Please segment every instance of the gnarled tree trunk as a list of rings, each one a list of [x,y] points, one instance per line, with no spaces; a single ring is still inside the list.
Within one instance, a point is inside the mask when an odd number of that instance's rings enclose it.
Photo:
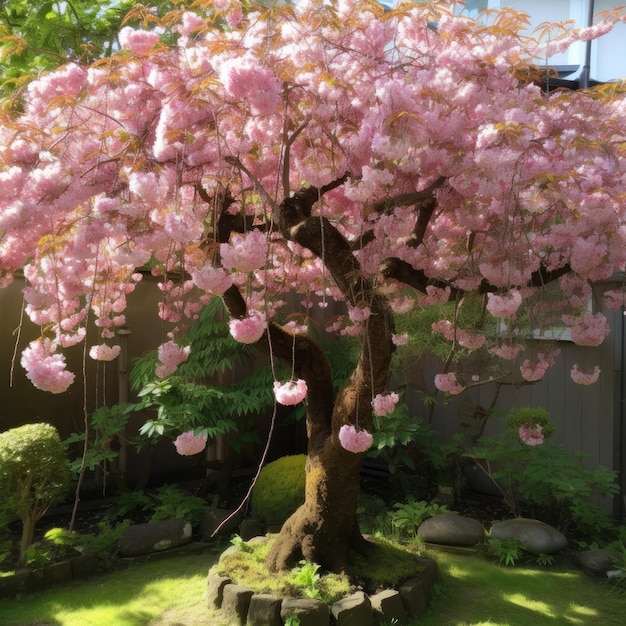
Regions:
[[[325,218],[311,217],[311,207],[324,190],[309,187],[298,191],[277,208],[274,220],[285,237],[309,249],[321,258],[350,307],[368,307],[372,314],[364,324],[361,354],[354,372],[335,400],[331,374],[327,358],[318,344],[309,337],[291,335],[272,323],[265,337],[258,342],[258,347],[278,356],[293,366],[294,375],[307,381],[306,420],[308,443],[308,458],[306,468],[306,501],[285,523],[268,557],[268,566],[273,570],[290,568],[303,558],[316,563],[328,571],[343,572],[348,570],[349,550],[362,548],[364,543],[355,517],[363,453],[355,454],[342,448],[338,436],[341,426],[348,424],[371,431],[372,423],[372,398],[386,389],[393,350],[392,340],[393,320],[386,299],[375,292],[371,284],[363,278],[359,265],[348,242]],[[231,287],[224,295],[224,301],[231,316],[240,318],[246,315],[245,303],[237,288]]]

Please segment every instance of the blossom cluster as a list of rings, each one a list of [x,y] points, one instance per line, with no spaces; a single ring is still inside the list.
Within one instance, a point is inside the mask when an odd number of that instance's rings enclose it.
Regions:
[[[519,436],[522,442],[530,446],[534,446],[542,444],[544,441],[544,437],[542,433],[542,426],[537,424],[530,426],[519,426]]]
[[[273,390],[276,400],[280,404],[289,406],[291,405],[295,405],[302,401],[307,396],[308,388],[305,380],[301,379],[284,382],[283,384],[276,380],[273,385]]]
[[[371,446],[373,442],[373,436],[366,430],[362,429],[358,430],[352,425],[344,425],[340,428],[338,436],[341,446],[349,452],[358,453],[366,452]]]
[[[179,435],[173,442],[178,454],[184,456],[191,456],[202,452],[206,446],[208,438],[206,434],[197,434],[192,430],[191,430]]]

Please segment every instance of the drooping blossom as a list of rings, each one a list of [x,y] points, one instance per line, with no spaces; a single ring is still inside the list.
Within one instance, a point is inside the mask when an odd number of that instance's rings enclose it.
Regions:
[[[434,379],[435,386],[441,391],[456,395],[460,393],[464,390],[464,387],[458,383],[455,372],[450,372],[448,373],[441,373],[436,375]]]
[[[23,352],[20,362],[26,371],[26,375],[35,387],[43,391],[48,391],[55,394],[65,392],[73,382],[76,375],[66,370],[66,363],[65,356],[54,352],[56,346],[48,339],[40,339],[31,342]]]
[[[523,443],[530,446],[534,446],[542,444],[544,441],[544,437],[542,433],[542,425],[535,424],[534,426],[519,426],[519,436]]]
[[[192,270],[190,273],[194,284],[205,291],[217,295],[222,295],[233,283],[232,277],[222,268],[215,268],[210,266],[206,266],[198,270]]]
[[[367,307],[350,307],[348,313],[349,318],[351,321],[356,323],[365,321],[370,318],[371,312],[371,308]]]
[[[571,336],[572,340],[576,345],[585,346],[599,346],[610,332],[610,327],[605,316],[601,313],[593,314],[588,310],[581,321],[571,327]]]
[[[241,343],[248,344],[254,343],[260,339],[265,331],[267,326],[266,321],[259,315],[251,315],[242,319],[233,319],[229,321],[229,330],[232,337],[237,341]]]
[[[594,368],[593,372],[586,372],[580,369],[579,364],[574,364],[570,371],[570,375],[573,381],[578,384],[587,385],[591,385],[597,381],[601,372],[600,367],[596,365]]]
[[[363,429],[358,431],[356,429],[353,425],[343,425],[339,431],[339,438],[341,446],[346,450],[355,453],[361,453],[367,451],[371,446],[373,442],[373,437],[368,431]]]
[[[180,363],[186,361],[190,353],[191,346],[180,346],[171,340],[159,346],[157,352],[158,358],[162,365],[156,365],[155,372],[160,379],[168,376],[174,372]]]
[[[150,51],[159,39],[159,35],[156,33],[143,30],[136,30],[130,27],[123,27],[119,33],[118,37],[121,47],[124,48],[129,49],[138,54],[144,54]]]
[[[496,346],[489,351],[503,359],[508,360],[514,360],[517,356],[520,351],[524,349],[524,345],[520,344],[502,343]]]
[[[220,254],[223,267],[230,270],[235,269],[241,272],[250,272],[260,268],[265,264],[267,252],[267,239],[266,234],[258,230],[254,230],[246,234],[240,234],[236,233],[232,235],[229,243],[225,244],[220,244]]]
[[[524,379],[530,382],[535,382],[542,379],[549,367],[549,363],[540,360],[538,361],[532,361],[529,359],[525,359],[520,366],[520,373]]]
[[[104,344],[99,344],[91,347],[89,351],[89,356],[93,359],[99,361],[112,361],[120,354],[121,348],[119,345],[111,346]]]
[[[522,301],[521,293],[515,289],[511,289],[507,295],[498,295],[491,293],[487,293],[487,300],[486,309],[495,317],[511,317],[516,313]]]
[[[377,394],[372,401],[372,406],[374,410],[374,414],[379,417],[386,415],[393,412],[399,400],[398,394],[392,392],[385,394]]]
[[[184,456],[191,456],[202,452],[206,446],[208,438],[206,434],[202,434],[196,435],[193,430],[191,430],[179,435],[173,442],[178,454]]]
[[[273,385],[273,390],[277,403],[288,406],[298,404],[307,396],[308,388],[305,380],[300,379],[283,382],[275,381]]]

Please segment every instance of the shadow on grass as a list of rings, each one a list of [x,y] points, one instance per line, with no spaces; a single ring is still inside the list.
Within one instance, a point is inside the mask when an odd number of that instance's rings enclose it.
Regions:
[[[432,557],[438,561],[440,573],[439,594],[435,596],[427,617],[417,622],[420,626],[471,625],[481,624],[514,626],[559,625],[582,625],[623,626],[625,617],[626,598],[598,580],[592,579],[578,570],[525,567],[508,568],[481,558],[441,553],[433,553]]]
[[[215,552],[205,552],[201,554],[186,554],[137,565],[80,582],[76,581],[34,594],[25,595],[14,599],[0,600],[0,623],[4,626],[102,626],[106,625],[125,626],[143,626],[160,617],[165,612],[179,608],[189,615],[189,620],[199,617],[199,621],[187,621],[182,623],[206,623],[206,607],[204,598],[206,574],[219,555]]]

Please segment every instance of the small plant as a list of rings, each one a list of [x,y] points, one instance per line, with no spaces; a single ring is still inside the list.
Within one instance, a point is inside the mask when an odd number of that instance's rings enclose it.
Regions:
[[[144,506],[144,510],[154,510],[153,514],[149,520],[152,522],[174,518],[189,521],[193,526],[197,526],[200,522],[204,514],[209,508],[208,503],[202,498],[188,494],[174,486],[170,485],[166,485],[158,489],[153,496],[153,502]]]
[[[230,539],[231,546],[232,545],[241,551],[250,553],[253,551],[252,547],[245,542],[240,535],[236,534]]]
[[[546,553],[541,553],[535,557],[535,562],[539,565],[546,567],[550,567],[554,565],[555,559],[553,555],[545,554]]]
[[[541,426],[541,433],[545,439],[552,437],[556,429],[556,425],[552,420],[548,411],[539,407],[514,407],[506,414],[505,418],[508,434],[513,437],[519,437],[519,432],[520,428],[532,428],[537,426]]]
[[[296,616],[291,615],[293,616],[288,616],[284,623],[284,626],[300,626],[301,623],[299,618]]]
[[[487,541],[489,551],[496,557],[501,565],[510,566],[516,565],[522,554],[522,543],[516,539],[505,539],[501,540],[490,538]]]
[[[396,510],[390,514],[392,526],[400,533],[408,536],[412,538],[416,538],[418,529],[422,522],[429,518],[442,513],[448,513],[449,509],[445,505],[441,505],[435,502],[417,501],[411,497],[406,503],[397,503],[393,506]]]
[[[32,544],[36,522],[46,513],[50,506],[61,500],[67,494],[70,482],[69,463],[57,431],[53,426],[45,423],[29,424],[0,433],[0,515],[13,515],[21,519],[23,527],[20,548],[20,565],[25,563],[27,548]]]
[[[301,560],[298,566],[292,570],[292,574],[291,578],[296,585],[301,588],[304,596],[308,598],[318,599],[320,596],[320,592],[317,585],[321,577],[318,571],[320,566],[316,564]]]

